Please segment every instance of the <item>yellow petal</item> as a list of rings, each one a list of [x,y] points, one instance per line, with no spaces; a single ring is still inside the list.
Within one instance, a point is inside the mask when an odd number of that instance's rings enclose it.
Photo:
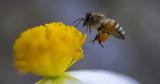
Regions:
[[[74,27],[72,26],[68,26],[62,23],[58,22],[53,22],[51,23],[35,27],[27,30],[22,33],[19,38],[15,41],[14,46],[15,60],[15,64],[17,68],[19,71],[24,73],[31,72],[38,75],[43,76],[55,77],[56,76],[62,75],[66,69],[67,69],[74,63],[79,60],[83,57],[83,51],[82,46],[84,43],[86,38],[86,34],[84,35],[78,30]]]

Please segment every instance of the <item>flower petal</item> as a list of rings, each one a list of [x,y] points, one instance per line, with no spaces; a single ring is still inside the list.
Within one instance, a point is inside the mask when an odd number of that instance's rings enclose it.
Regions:
[[[82,58],[83,58],[83,52],[82,45],[84,44],[86,37],[86,35],[84,35],[78,30],[74,27],[72,26],[68,26],[62,23],[58,22],[53,22],[51,23],[35,27],[27,30],[23,32],[20,36],[15,42],[14,46],[15,58],[15,64],[19,71],[24,73],[31,72],[38,75],[43,76],[53,77],[61,75],[74,63]]]
[[[74,71],[66,72],[66,74],[68,74],[73,77],[81,81],[85,84],[139,84],[138,81],[135,80],[125,75],[122,75],[122,74],[109,71],[101,70],[77,70],[79,71]]]

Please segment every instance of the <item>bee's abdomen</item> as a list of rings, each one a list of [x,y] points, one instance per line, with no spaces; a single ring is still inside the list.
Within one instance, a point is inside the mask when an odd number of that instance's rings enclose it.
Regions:
[[[109,31],[107,32],[119,39],[125,39],[125,30],[124,32],[123,27],[118,24],[115,20],[111,19],[107,19],[105,25],[106,31]]]
[[[113,27],[118,34],[119,34],[119,38],[121,39],[125,39],[125,31],[124,31],[122,26],[120,26],[116,21],[113,26]]]

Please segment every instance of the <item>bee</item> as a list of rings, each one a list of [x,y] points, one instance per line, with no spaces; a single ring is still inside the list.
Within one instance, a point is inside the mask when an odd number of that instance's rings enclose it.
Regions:
[[[91,33],[91,29],[96,29],[98,32],[94,39],[95,40],[90,41],[94,43],[94,42],[97,41],[98,41],[101,46],[103,47],[102,42],[106,41],[108,39],[103,40],[105,39],[102,40],[102,37],[107,37],[111,35],[119,39],[125,39],[125,32],[121,26],[113,19],[108,18],[103,14],[95,12],[88,12],[84,18],[79,18],[74,21],[74,23],[79,22],[75,25],[78,26],[79,24],[79,23],[83,22],[83,27],[86,27],[86,30],[90,29],[89,30]]]

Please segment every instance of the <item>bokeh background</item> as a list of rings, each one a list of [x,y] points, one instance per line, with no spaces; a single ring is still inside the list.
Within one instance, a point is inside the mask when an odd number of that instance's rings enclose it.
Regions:
[[[139,81],[143,84],[160,84],[160,37],[159,39],[160,33],[160,1],[158,0],[0,0],[0,84],[32,84],[40,78],[36,76],[30,74],[26,75],[22,75],[18,74],[13,64],[13,45],[14,41],[20,33],[28,28],[42,24],[54,21],[61,21],[69,25],[73,25],[74,20],[80,17],[84,17],[87,12],[91,11],[104,13],[108,18],[113,18],[123,26],[126,31],[126,40],[120,40],[115,38],[111,36],[104,44],[105,48],[101,48],[98,44],[92,45],[89,41],[93,39],[95,32],[88,34],[88,38],[86,43],[84,46],[85,58],[79,62],[74,65],[70,70],[89,69],[102,69],[120,73],[130,76]],[[77,28],[84,32],[84,30],[81,25]]]

